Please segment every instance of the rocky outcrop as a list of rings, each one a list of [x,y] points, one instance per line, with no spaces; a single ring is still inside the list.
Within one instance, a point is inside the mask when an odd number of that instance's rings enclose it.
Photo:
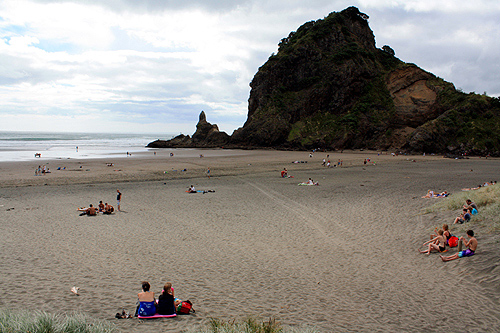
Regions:
[[[214,124],[213,125],[207,122],[205,113],[202,111],[199,117],[199,121],[196,127],[196,131],[192,137],[181,134],[182,135],[177,136],[170,140],[157,140],[148,144],[147,147],[152,148],[184,148],[188,147],[195,148],[211,148],[222,147],[229,142],[230,137],[227,133],[219,131],[218,126]]]
[[[259,69],[252,80],[246,123],[229,137],[226,133],[219,132],[217,126],[207,123],[203,112],[193,138],[179,137],[170,140],[181,146],[265,147],[301,149],[322,148],[330,150],[352,148],[405,150],[411,152],[470,153],[500,155],[500,99],[457,91],[453,85],[412,64],[405,63],[395,57],[395,51],[386,44],[381,50],[376,47],[374,35],[368,24],[368,16],[353,6],[339,12],[333,12],[323,19],[306,23],[280,41],[277,55],[273,54]]]

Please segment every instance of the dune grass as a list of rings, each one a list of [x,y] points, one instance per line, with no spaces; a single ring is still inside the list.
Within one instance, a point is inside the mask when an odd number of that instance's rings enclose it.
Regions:
[[[500,216],[498,213],[500,210],[500,185],[496,185],[483,187],[477,190],[468,191],[464,191],[452,194],[446,198],[442,199],[435,199],[439,201],[425,209],[425,213],[444,211],[461,210],[466,200],[470,199],[477,204],[479,213],[478,215],[472,217],[471,222],[460,226],[467,226],[465,225],[485,227],[488,232],[493,232],[500,231]]]
[[[90,333],[105,333],[118,332],[112,323],[94,319],[88,316],[82,314],[64,315],[56,315],[40,311],[18,311],[0,310],[0,333]]]
[[[230,321],[224,321],[219,319],[211,318],[209,323],[203,327],[189,332],[196,333],[272,333],[317,333],[321,331],[311,327],[289,327],[283,326],[273,318],[270,318],[269,321],[259,321],[253,318],[249,318],[244,320],[238,321],[234,320]]]

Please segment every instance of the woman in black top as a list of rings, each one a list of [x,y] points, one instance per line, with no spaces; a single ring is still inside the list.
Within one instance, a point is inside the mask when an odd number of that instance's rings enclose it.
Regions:
[[[175,314],[174,298],[173,294],[172,285],[171,283],[167,283],[164,285],[164,289],[162,293],[159,297],[158,300],[157,313],[163,315],[168,315]]]

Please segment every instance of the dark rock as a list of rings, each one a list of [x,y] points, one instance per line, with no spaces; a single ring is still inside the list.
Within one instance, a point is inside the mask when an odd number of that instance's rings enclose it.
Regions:
[[[327,149],[375,149],[411,152],[494,155],[500,151],[500,99],[457,91],[453,85],[412,64],[403,62],[394,56],[394,50],[387,45],[380,49],[376,49],[375,38],[368,24],[368,16],[353,6],[339,12],[333,12],[323,19],[306,23],[280,41],[278,53],[272,55],[265,64],[261,66],[250,84],[251,90],[248,102],[248,115],[245,124],[229,136],[207,121],[203,111],[193,137],[178,137],[166,142],[155,141],[156,145],[168,147],[220,147],[302,149],[318,148]]]
[[[192,137],[181,134],[170,140],[157,140],[148,144],[147,147],[152,148],[212,148],[221,147],[228,143],[230,138],[226,133],[219,130],[217,125],[213,125],[207,122],[205,114],[203,110],[200,114],[196,132],[194,133]]]

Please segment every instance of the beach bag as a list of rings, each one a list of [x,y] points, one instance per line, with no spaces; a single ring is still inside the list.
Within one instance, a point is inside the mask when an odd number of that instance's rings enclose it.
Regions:
[[[196,311],[192,308],[192,302],[188,300],[182,302],[178,305],[177,312],[179,314],[188,314],[191,312],[195,313],[194,312]]]
[[[448,241],[448,245],[451,247],[456,247],[458,244],[459,238],[455,236],[451,236]]]

